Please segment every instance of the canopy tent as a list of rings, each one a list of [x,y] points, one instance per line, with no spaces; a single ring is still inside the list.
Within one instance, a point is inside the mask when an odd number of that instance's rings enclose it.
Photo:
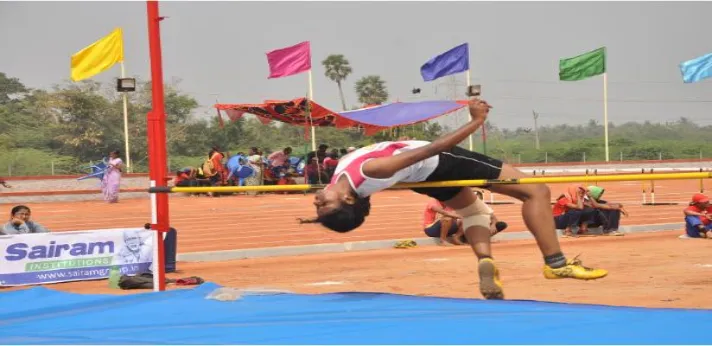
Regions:
[[[337,113],[305,98],[300,98],[289,101],[267,101],[262,104],[216,104],[220,118],[220,110],[225,111],[231,120],[235,121],[247,113],[256,115],[265,125],[274,120],[294,125],[345,128],[356,127],[363,127],[367,135],[371,135],[388,128],[415,124],[457,111],[466,106],[466,101],[439,101],[399,102]],[[311,108],[311,120],[308,114]]]

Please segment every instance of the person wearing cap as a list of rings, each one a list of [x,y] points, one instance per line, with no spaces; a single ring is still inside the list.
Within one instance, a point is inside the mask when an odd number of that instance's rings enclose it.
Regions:
[[[693,195],[692,200],[689,205],[684,211],[686,227],[686,235],[692,238],[705,238],[712,239],[712,223],[710,219],[712,212],[712,205],[710,205],[709,198],[703,194],[699,193]]]
[[[628,216],[627,212],[622,204],[608,202],[602,199],[605,189],[598,186],[588,186],[586,195],[584,197],[584,206],[594,209],[596,211],[593,215],[592,225],[597,225],[602,227],[603,235],[623,236],[624,234],[619,231],[621,215]]]

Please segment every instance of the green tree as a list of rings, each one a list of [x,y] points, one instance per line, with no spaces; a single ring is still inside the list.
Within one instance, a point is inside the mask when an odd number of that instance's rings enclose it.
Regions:
[[[12,96],[19,94],[23,94],[29,91],[25,86],[18,78],[12,78],[8,77],[4,72],[0,72],[0,105],[9,103],[13,99]]]
[[[355,87],[359,102],[366,104],[374,104],[379,105],[385,102],[389,96],[386,86],[385,81],[383,81],[379,75],[370,75],[362,78],[357,81]]]
[[[346,103],[342,87],[342,82],[352,73],[352,69],[349,64],[349,61],[341,54],[331,54],[322,63],[325,68],[325,76],[337,84],[340,98],[342,105],[342,110],[347,111]]]

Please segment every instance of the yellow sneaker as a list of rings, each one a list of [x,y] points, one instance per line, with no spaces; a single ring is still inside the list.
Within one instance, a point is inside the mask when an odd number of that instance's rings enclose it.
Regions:
[[[485,299],[504,299],[503,288],[502,282],[500,281],[499,272],[494,262],[491,258],[484,258],[479,261],[478,269],[480,290],[480,291]]]
[[[608,271],[603,269],[594,269],[583,266],[577,255],[574,259],[568,260],[566,266],[559,268],[552,268],[545,264],[543,271],[545,278],[550,279],[554,279],[571,278],[583,280],[592,280],[605,277],[608,273]]]

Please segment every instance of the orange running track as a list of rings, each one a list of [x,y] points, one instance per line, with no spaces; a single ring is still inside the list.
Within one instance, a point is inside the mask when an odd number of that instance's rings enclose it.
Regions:
[[[314,208],[311,204],[313,196],[300,194],[282,195],[271,194],[254,197],[245,195],[225,196],[216,198],[202,197],[188,197],[175,194],[170,196],[171,225],[179,231],[179,253],[206,251],[317,244],[356,241],[413,238],[422,237],[422,214],[427,197],[406,190],[378,192],[372,199],[372,214],[361,229],[345,234],[339,234],[325,230],[315,225],[300,225],[294,220],[298,217],[313,216]],[[150,207],[148,199],[121,200],[119,204],[107,204],[100,201],[39,203],[31,205],[34,220],[54,231],[86,230],[125,227],[139,227],[150,220]],[[642,206],[642,182],[621,182],[600,184],[607,189],[603,199],[624,203],[631,216],[622,220],[622,226],[682,222],[682,210],[692,194],[699,191],[699,181],[656,181],[656,202],[679,202],[677,206]],[[520,215],[520,204],[493,205],[497,216],[510,224],[509,232],[526,230]],[[553,199],[565,190],[568,185],[551,185]],[[514,201],[507,197],[495,195],[496,201]],[[3,212],[8,214],[12,205],[3,204]],[[710,187],[710,181],[706,180],[705,187]],[[489,193],[484,199],[489,202]]]

